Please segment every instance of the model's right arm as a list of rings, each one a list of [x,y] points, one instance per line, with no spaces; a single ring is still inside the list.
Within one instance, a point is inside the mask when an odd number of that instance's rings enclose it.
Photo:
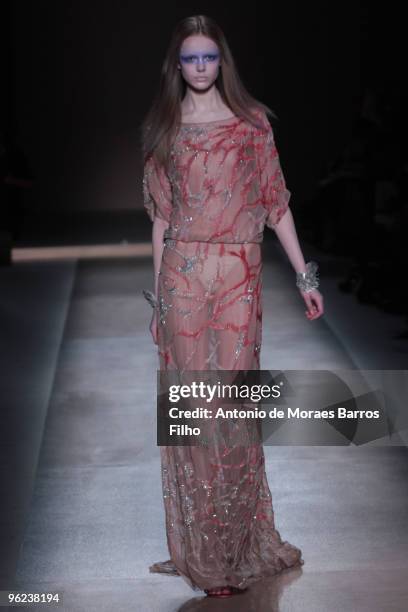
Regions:
[[[154,269],[154,292],[156,297],[158,297],[158,281],[162,257],[164,246],[164,234],[165,230],[169,227],[169,223],[161,218],[156,216],[153,221],[152,236],[153,259]]]
[[[153,157],[149,157],[145,163],[144,167],[143,182],[144,206],[153,224],[152,233],[152,240],[154,271],[154,286],[155,296],[158,297],[158,279],[163,251],[164,245],[164,232],[169,226],[170,218],[172,207],[172,195],[171,186],[167,175],[162,166],[159,166]]]

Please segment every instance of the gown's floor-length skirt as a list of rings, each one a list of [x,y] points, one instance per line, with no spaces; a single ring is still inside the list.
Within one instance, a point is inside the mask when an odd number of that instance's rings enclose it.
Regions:
[[[260,442],[256,444],[198,446],[160,446],[161,466],[167,537],[170,560],[152,565],[149,571],[182,576],[195,591],[228,585],[243,589],[263,577],[275,575],[283,569],[304,564],[300,549],[281,538],[275,527],[272,499],[266,476],[263,446]],[[262,270],[261,247],[255,243],[238,244],[178,241],[166,239],[159,276],[159,302],[158,349],[161,370],[259,370],[262,327]]]

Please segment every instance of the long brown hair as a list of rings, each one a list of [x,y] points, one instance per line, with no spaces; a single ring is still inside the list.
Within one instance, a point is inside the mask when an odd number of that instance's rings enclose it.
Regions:
[[[178,23],[173,32],[162,67],[158,90],[151,106],[141,125],[141,136],[144,161],[153,153],[160,165],[168,166],[170,149],[176,135],[181,118],[181,102],[184,97],[186,89],[186,84],[177,67],[180,49],[184,40],[191,35],[201,34],[213,40],[217,45],[220,51],[221,59],[220,69],[215,83],[224,102],[236,116],[246,119],[256,127],[260,127],[259,123],[253,113],[258,109],[275,118],[277,117],[269,107],[253,98],[246,89],[240,79],[232,54],[222,30],[213,19],[204,15],[196,15],[184,19]]]

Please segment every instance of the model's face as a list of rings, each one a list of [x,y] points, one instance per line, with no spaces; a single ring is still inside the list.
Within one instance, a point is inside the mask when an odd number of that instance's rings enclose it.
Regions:
[[[211,86],[217,78],[221,59],[219,49],[215,42],[208,38],[202,35],[193,35],[184,40],[180,49],[179,60],[178,66],[183,77],[190,87],[199,90],[204,90]]]

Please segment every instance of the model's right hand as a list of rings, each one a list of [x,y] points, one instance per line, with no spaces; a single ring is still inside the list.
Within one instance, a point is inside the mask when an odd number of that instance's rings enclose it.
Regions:
[[[150,325],[150,332],[151,332],[154,344],[158,345],[157,334],[157,311],[158,310],[154,309]]]

